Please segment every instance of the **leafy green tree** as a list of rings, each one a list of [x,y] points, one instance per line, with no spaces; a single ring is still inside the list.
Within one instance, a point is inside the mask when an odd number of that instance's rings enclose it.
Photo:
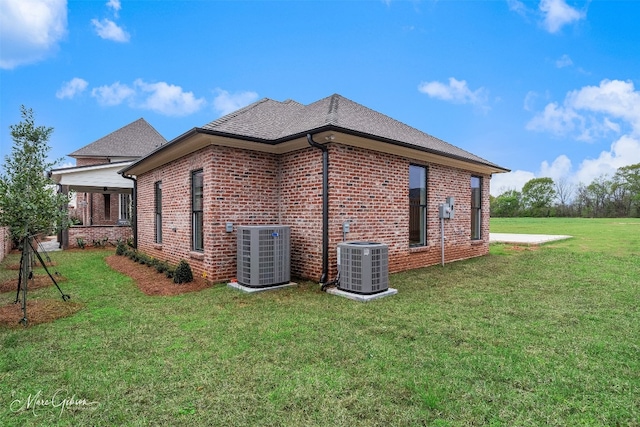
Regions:
[[[556,197],[556,192],[554,182],[552,178],[545,177],[543,178],[535,178],[528,181],[522,188],[522,202],[524,206],[532,216],[550,216],[553,202]]]
[[[50,149],[48,142],[54,128],[35,125],[33,111],[21,105],[22,122],[10,126],[11,134],[14,144],[10,156],[4,156],[4,170],[0,171],[0,225],[9,227],[13,239],[17,242],[26,237],[53,231],[68,226],[68,214],[62,208],[68,201],[68,196],[55,192],[55,185],[46,173],[60,162],[51,162],[46,159]]]
[[[627,191],[629,195],[630,213],[640,217],[640,163],[635,164],[619,168],[614,177]]]
[[[498,217],[514,217],[519,214],[521,205],[521,193],[513,189],[506,191],[493,199],[491,203],[491,216]]]

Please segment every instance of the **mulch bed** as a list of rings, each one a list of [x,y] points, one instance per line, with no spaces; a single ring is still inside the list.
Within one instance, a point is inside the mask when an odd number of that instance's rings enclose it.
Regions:
[[[167,278],[165,274],[158,273],[154,268],[142,265],[135,262],[125,256],[113,255],[106,258],[106,262],[111,268],[132,278],[136,283],[139,289],[147,295],[156,296],[164,296],[177,295],[188,292],[193,292],[203,290],[213,285],[201,277],[197,277],[194,273],[194,280],[188,283],[178,284],[174,283],[172,278]]]
[[[68,301],[64,302],[61,298],[57,300],[49,299],[27,300],[27,312],[28,326],[44,323],[51,322],[57,319],[70,316],[79,311],[83,306],[82,304]],[[19,322],[23,317],[22,307],[21,303],[7,305],[0,307],[0,326],[11,328],[21,328],[24,326]]]

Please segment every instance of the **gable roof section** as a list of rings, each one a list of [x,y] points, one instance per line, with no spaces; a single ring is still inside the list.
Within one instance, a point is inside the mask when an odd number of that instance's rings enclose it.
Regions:
[[[124,174],[136,174],[170,160],[181,151],[177,146],[183,143],[187,144],[192,141],[195,149],[206,140],[202,139],[206,134],[216,138],[239,141],[244,148],[261,150],[266,146],[286,146],[288,142],[303,139],[308,135],[328,131],[355,136],[361,140],[374,141],[383,146],[396,146],[408,153],[417,150],[441,158],[449,158],[459,163],[480,165],[485,170],[496,172],[507,172],[508,170],[471,153],[339,95],[335,94],[305,106],[291,99],[281,102],[266,98],[186,133],[122,170]],[[148,158],[149,165],[143,165]]]
[[[68,156],[73,157],[141,157],[153,151],[160,146],[167,143],[166,139],[161,135],[144,119],[141,118],[77,150]]]

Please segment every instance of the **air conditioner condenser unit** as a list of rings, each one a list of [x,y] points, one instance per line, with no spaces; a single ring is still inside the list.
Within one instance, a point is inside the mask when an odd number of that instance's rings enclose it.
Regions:
[[[238,226],[237,231],[237,281],[242,285],[250,287],[266,287],[279,285],[290,282],[290,227],[279,225],[259,226]]]
[[[345,291],[361,294],[373,294],[385,291],[388,289],[389,282],[388,277],[388,247],[386,244],[370,242],[344,242],[339,244],[337,250],[338,268],[340,276],[338,288]]]

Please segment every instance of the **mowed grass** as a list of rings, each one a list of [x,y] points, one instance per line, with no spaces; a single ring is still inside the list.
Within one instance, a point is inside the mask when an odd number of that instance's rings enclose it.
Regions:
[[[33,426],[47,425],[334,426],[439,426],[640,425],[640,264],[638,250],[639,220],[516,220],[492,220],[492,231],[575,235],[571,240],[546,245],[537,250],[516,250],[504,245],[493,245],[490,256],[391,275],[391,286],[398,289],[398,295],[364,304],[321,293],[317,284],[305,282],[294,288],[248,295],[220,285],[201,292],[172,297],[150,297],[140,293],[130,279],[109,269],[103,260],[111,251],[52,252],[57,270],[68,279],[60,286],[85,308],[71,317],[25,329],[0,329],[0,425]],[[30,298],[60,298],[55,287],[32,291]],[[18,411],[30,396],[43,399],[34,409]],[[15,293],[0,294],[0,306],[14,301]],[[82,400],[61,409],[62,398]],[[18,262],[10,257],[4,265]]]

